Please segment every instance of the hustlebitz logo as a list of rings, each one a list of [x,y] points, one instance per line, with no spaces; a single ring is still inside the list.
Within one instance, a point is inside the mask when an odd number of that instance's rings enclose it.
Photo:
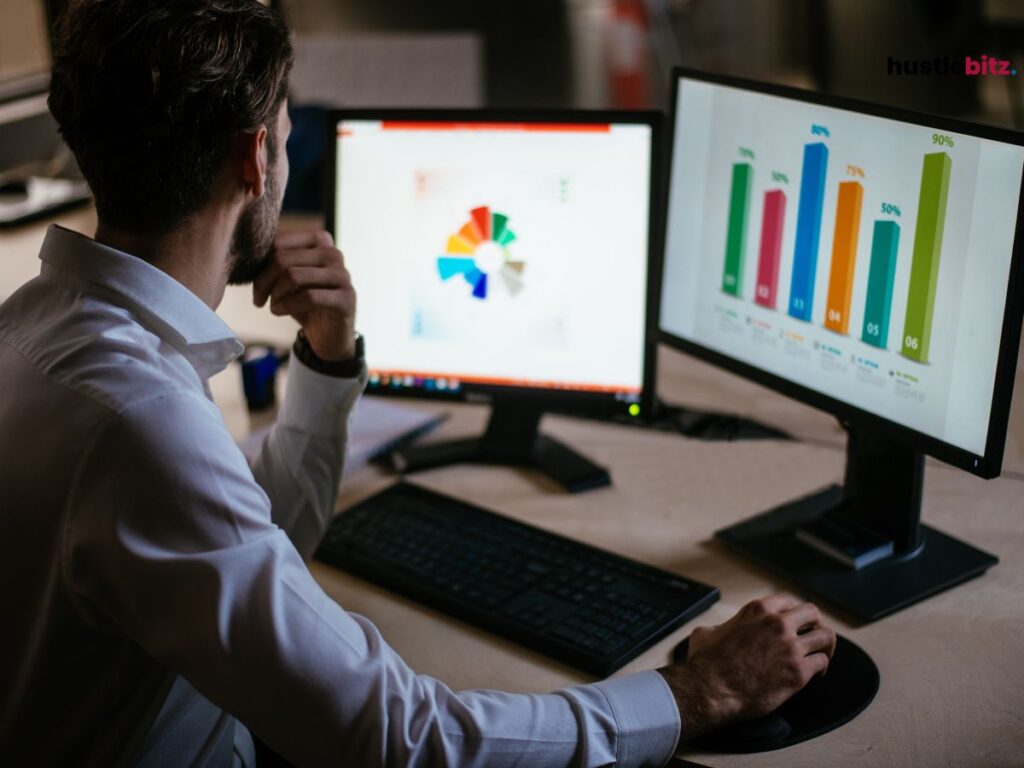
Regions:
[[[989,76],[1006,77],[1018,75],[1018,68],[1009,60],[983,54],[979,56],[966,56],[962,58],[935,57],[931,59],[900,59],[889,55],[887,62],[887,71],[889,75],[903,76],[928,75]]]

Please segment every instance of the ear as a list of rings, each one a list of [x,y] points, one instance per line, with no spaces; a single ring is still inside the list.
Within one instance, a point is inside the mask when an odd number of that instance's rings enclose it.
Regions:
[[[247,193],[256,198],[261,197],[264,193],[266,176],[268,171],[267,164],[267,150],[266,146],[267,130],[265,126],[260,126],[257,130],[251,133],[241,134],[238,140],[240,153],[242,179]]]

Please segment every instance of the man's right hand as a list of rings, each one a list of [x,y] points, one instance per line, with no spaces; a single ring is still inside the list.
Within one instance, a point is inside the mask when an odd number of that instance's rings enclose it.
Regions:
[[[835,632],[822,624],[818,609],[811,603],[800,603],[786,596],[776,595],[749,602],[733,617],[721,625],[695,628],[691,635],[687,660],[658,670],[670,685],[680,711],[682,726],[681,740],[688,740],[733,721],[762,716],[774,710],[818,675],[824,674],[835,648]]]

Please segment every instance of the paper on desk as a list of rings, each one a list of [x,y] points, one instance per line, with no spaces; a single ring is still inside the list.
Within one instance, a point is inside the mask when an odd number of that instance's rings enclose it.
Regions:
[[[351,424],[344,472],[346,476],[383,454],[402,441],[413,439],[432,430],[447,418],[446,414],[426,412],[379,398],[363,396],[357,403]],[[238,444],[245,456],[251,461],[257,456],[261,445],[273,425],[271,424],[255,431]]]

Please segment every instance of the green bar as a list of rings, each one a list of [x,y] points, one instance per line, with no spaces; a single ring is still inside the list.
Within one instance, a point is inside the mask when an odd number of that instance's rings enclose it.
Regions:
[[[740,295],[742,287],[743,263],[746,246],[747,223],[752,183],[752,166],[748,163],[738,163],[733,165],[724,271],[723,275],[722,290],[726,293],[736,296]]]
[[[923,164],[906,312],[901,353],[910,359],[923,363],[928,362],[931,330],[934,310],[934,304],[940,260],[952,161],[947,152],[925,154]]]

